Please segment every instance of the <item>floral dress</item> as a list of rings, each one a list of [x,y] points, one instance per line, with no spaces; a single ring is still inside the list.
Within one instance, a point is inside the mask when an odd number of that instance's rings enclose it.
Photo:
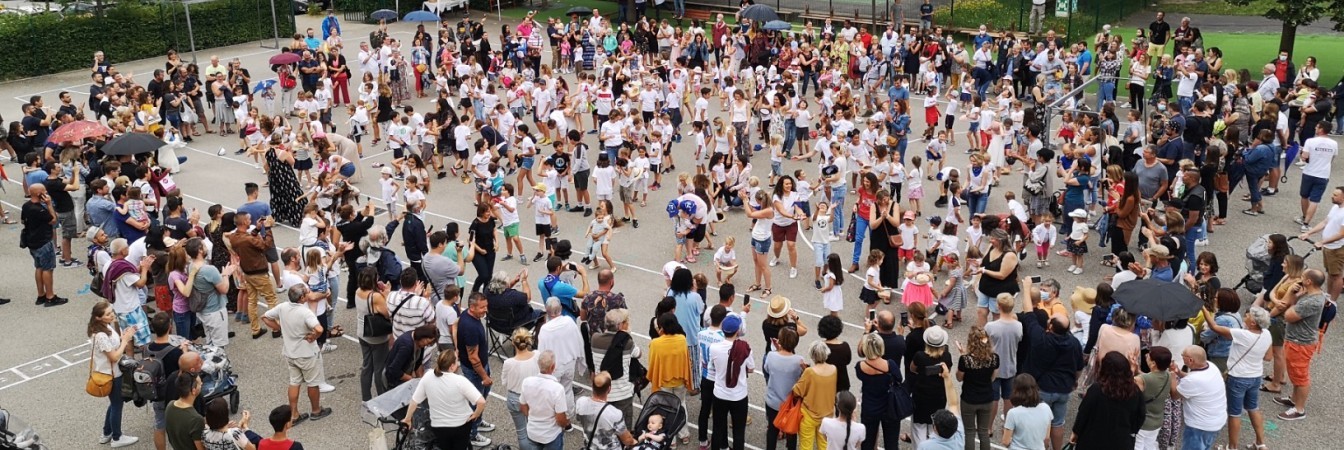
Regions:
[[[270,204],[276,221],[295,227],[299,226],[303,214],[303,210],[307,203],[307,199],[302,197],[304,193],[292,166],[279,158],[274,148],[267,150],[265,154],[266,160],[269,167],[268,178],[271,193]]]

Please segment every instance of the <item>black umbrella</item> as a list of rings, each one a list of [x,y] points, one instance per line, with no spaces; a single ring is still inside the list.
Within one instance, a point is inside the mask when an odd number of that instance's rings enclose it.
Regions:
[[[123,135],[112,140],[106,143],[101,149],[104,154],[116,156],[133,155],[151,152],[156,150],[165,144],[165,142],[151,134],[145,133],[135,132]]]
[[[375,11],[370,14],[370,18],[374,20],[379,20],[396,21],[399,17],[398,12],[386,9],[385,9]]]
[[[1181,283],[1150,279],[1127,281],[1115,290],[1113,298],[1130,313],[1145,316],[1154,321],[1166,321],[1191,318],[1199,313],[1204,304],[1190,289]]]
[[[566,15],[577,15],[586,16],[592,14],[592,9],[588,7],[582,6],[576,6],[569,9],[566,13]]]
[[[774,9],[764,4],[754,4],[743,8],[738,14],[739,19],[749,19],[755,22],[763,23],[780,19],[778,15]]]

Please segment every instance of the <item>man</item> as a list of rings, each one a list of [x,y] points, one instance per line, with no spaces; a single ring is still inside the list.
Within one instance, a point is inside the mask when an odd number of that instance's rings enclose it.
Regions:
[[[1262,79],[1256,92],[1264,102],[1269,102],[1275,100],[1277,91],[1281,84],[1279,79],[1275,75],[1276,66],[1271,63],[1262,66]]]
[[[898,333],[896,320],[893,312],[879,309],[876,315],[875,321],[869,322],[867,329],[877,332],[884,342],[884,351],[883,358],[892,360],[900,364],[905,354],[907,347],[906,342],[902,334]]]
[[[53,284],[53,271],[56,265],[56,257],[53,239],[54,232],[53,227],[57,222],[58,217],[51,199],[47,194],[46,185],[38,183],[28,186],[29,201],[24,203],[21,210],[21,222],[23,226],[20,237],[20,247],[27,248],[33,260],[34,268],[34,279],[37,293],[36,304],[48,307],[66,304],[69,300],[55,295]]]
[[[462,366],[462,373],[484,397],[489,395],[493,380],[490,375],[488,339],[487,331],[483,322],[488,308],[488,301],[484,294],[473,293],[467,303],[467,310],[458,323],[458,333],[456,341],[458,355],[465,362]],[[491,440],[478,434],[494,430],[495,426],[478,417],[471,425],[471,446],[476,447],[490,446]]]
[[[1049,319],[1046,328],[1037,320],[1024,320],[1024,337],[1030,344],[1028,352],[1030,356],[1018,371],[1030,374],[1039,381],[1041,400],[1051,408],[1054,418],[1051,423],[1050,440],[1053,450],[1061,450],[1064,444],[1064,425],[1071,393],[1075,389],[1078,375],[1084,366],[1081,344],[1070,333],[1070,322],[1067,315],[1053,314]],[[1023,302],[1024,313],[1032,313],[1035,307],[1029,302]],[[950,404],[955,394],[947,397]]]
[[[1034,35],[1039,34],[1042,27],[1042,23],[1045,17],[1046,0],[1032,0],[1032,6],[1029,17],[1030,25],[1030,34]]]
[[[1182,174],[1182,182],[1185,188],[1181,196],[1173,202],[1168,203],[1168,208],[1178,208],[1185,224],[1184,240],[1185,256],[1187,267],[1196,267],[1196,242],[1201,236],[1204,227],[1203,216],[1205,205],[1205,191],[1200,182],[1200,173],[1195,170],[1184,170]]]
[[[29,133],[30,141],[34,149],[41,149],[45,147],[47,143],[47,138],[51,131],[51,121],[47,116],[42,100],[41,96],[33,96],[30,100],[30,102],[22,107],[22,111],[24,115],[21,121],[24,130]]]
[[[206,386],[207,379],[203,375],[204,361],[200,353],[191,351],[186,346],[179,356],[175,361],[176,370],[172,371],[165,370],[162,398],[170,404],[174,399],[182,398],[181,390],[177,387],[177,381],[180,377],[191,376],[200,377],[202,384],[201,391],[206,392],[214,386]],[[205,401],[199,394],[194,400],[194,408],[199,414],[205,410]],[[218,379],[214,382],[218,384]]]
[[[959,394],[953,380],[954,375],[944,366],[940,375],[944,381],[944,388],[947,401],[946,407],[933,413],[932,418],[932,427],[935,433],[918,445],[917,450],[954,450],[964,448],[965,444],[965,435],[964,424],[961,419],[960,402]],[[1061,441],[1056,445],[1056,449],[1063,445]]]
[[[445,287],[457,285],[457,277],[461,275],[463,265],[467,252],[463,251],[462,244],[453,241],[451,245],[455,245],[456,260],[448,258],[444,254],[450,244],[447,231],[440,230],[430,234],[428,240],[430,248],[428,253],[424,255],[422,263],[424,274],[428,283],[428,287],[432,292],[429,298],[436,299],[441,298]]]
[[[1338,145],[1335,140],[1329,137],[1333,125],[1325,120],[1315,125],[1315,136],[1304,141],[1301,156],[1305,164],[1302,168],[1302,178],[1300,190],[1302,217],[1296,221],[1302,226],[1303,233],[1308,230],[1316,212],[1322,196],[1328,184],[1332,167],[1332,161],[1338,152]]]
[[[428,280],[423,265],[423,259],[429,251],[430,247],[427,241],[427,234],[424,222],[420,215],[420,202],[406,202],[406,210],[403,214],[400,223],[402,227],[402,241],[406,257],[409,261],[411,268],[423,279]]]
[[[583,265],[570,263],[566,264],[564,260],[557,256],[552,256],[547,259],[547,267],[548,273],[537,285],[542,298],[549,298],[553,297],[559,299],[564,315],[577,320],[579,316],[579,305],[574,301],[575,296],[581,298],[588,294],[589,288],[586,276],[586,269]],[[561,273],[566,269],[570,269],[578,273],[578,278],[581,283],[581,288],[577,289],[569,283],[561,279]]]
[[[595,365],[598,371],[606,375],[611,384],[609,391],[604,399],[612,404],[623,415],[626,428],[632,428],[635,415],[633,407],[634,386],[629,375],[629,361],[640,358],[643,352],[640,346],[634,343],[629,331],[629,313],[627,309],[612,309],[605,313],[605,331],[593,334],[591,345]]]
[[[275,279],[269,274],[270,267],[265,253],[274,246],[274,238],[269,228],[274,225],[274,218],[269,218],[255,227],[250,232],[244,231],[252,227],[252,216],[240,209],[235,215],[235,225],[238,231],[229,236],[229,241],[234,252],[238,255],[239,267],[243,273],[243,284],[247,290],[247,315],[252,319],[250,325],[253,340],[260,338],[263,334],[257,308],[258,297],[264,297],[268,309],[274,309],[277,303]],[[278,327],[271,327],[273,337],[279,337],[281,333]]]
[[[1277,416],[1283,420],[1299,420],[1306,417],[1305,409],[1310,391],[1311,374],[1310,366],[1318,348],[1318,331],[1324,309],[1329,299],[1322,290],[1322,285],[1325,281],[1325,276],[1320,270],[1308,269],[1299,284],[1292,288],[1285,299],[1273,302],[1271,316],[1281,316],[1286,323],[1284,333],[1284,352],[1288,370],[1289,379],[1293,386],[1291,397],[1275,397],[1274,402],[1290,408]]]
[[[325,382],[323,367],[320,351],[315,341],[322,333],[323,327],[312,310],[307,305],[310,296],[314,300],[324,294],[311,292],[306,284],[298,284],[286,290],[290,302],[269,309],[261,318],[271,329],[279,329],[283,336],[283,354],[288,370],[288,405],[292,411],[296,409],[301,386],[306,384],[308,397],[312,408],[311,413],[293,414],[290,419],[296,424],[310,419],[316,421],[333,413],[330,407],[321,407],[319,385]]]
[[[931,29],[934,18],[934,8],[930,1],[931,0],[924,0],[919,8],[920,26],[920,31]]]
[[[527,417],[526,435],[532,447],[541,450],[561,450],[563,446],[563,432],[571,426],[567,415],[568,407],[565,390],[553,374],[556,364],[554,353],[548,350],[541,352],[537,358],[537,364],[541,374],[528,377],[522,381],[519,402],[520,412]]]
[[[81,106],[75,106],[70,92],[62,91],[58,94],[58,98],[61,103],[58,109],[58,116],[63,115],[67,115],[74,116],[84,108]]]
[[[188,258],[191,258],[190,266],[195,274],[192,282],[191,297],[188,301],[189,305],[198,303],[205,305],[195,313],[204,330],[206,344],[221,347],[227,346],[232,335],[228,328],[227,312],[226,308],[228,300],[227,295],[232,277],[239,269],[239,264],[231,262],[224,267],[222,271],[211,264],[207,258],[207,253],[203,239],[193,238],[186,241],[185,248]]]
[[[700,357],[692,357],[692,371],[699,371],[699,392],[702,393],[700,409],[697,422],[699,445],[703,448],[710,448],[711,419],[714,412],[714,406],[717,402],[715,397],[717,376],[716,368],[711,362],[710,351],[713,346],[725,340],[725,333],[720,329],[728,314],[727,309],[720,305],[716,305],[708,309],[709,323],[696,334],[695,347],[692,354]]]
[[[73,257],[71,241],[77,236],[80,227],[76,225],[75,204],[70,193],[81,190],[78,172],[82,166],[79,162],[74,165],[75,173],[67,178],[64,172],[64,165],[49,163],[48,178],[43,182],[52,200],[57,220],[57,227],[61,229],[61,256],[60,265],[65,268],[71,268],[80,266],[81,262]]]
[[[1273,68],[1273,72],[1274,78],[1278,81],[1281,86],[1293,86],[1297,73],[1295,65],[1291,60],[1289,51],[1286,49],[1281,49],[1276,60],[1271,60],[1270,64]]]
[[[1227,409],[1226,394],[1223,377],[1218,368],[1207,361],[1206,353],[1202,347],[1192,345],[1187,347],[1181,352],[1186,371],[1175,370],[1175,365],[1172,366],[1176,391],[1173,396],[1184,400],[1184,426],[1182,432],[1182,450],[1207,450],[1212,449],[1218,433],[1226,423],[1224,417]]]
[[[1133,171],[1138,176],[1139,186],[1139,194],[1144,201],[1155,204],[1158,199],[1165,195],[1169,184],[1169,179],[1167,168],[1157,157],[1158,148],[1150,143],[1144,147],[1140,163],[1134,166]]]
[[[1164,12],[1158,11],[1155,20],[1148,25],[1149,35],[1149,47],[1148,54],[1150,59],[1157,58],[1159,61],[1165,53],[1165,47],[1167,43],[1171,29],[1170,25],[1164,21],[1165,16]]]
[[[623,310],[628,308],[624,295],[614,291],[614,273],[609,269],[603,269],[598,272],[597,278],[599,286],[584,297],[580,307],[579,319],[587,324],[589,333],[594,335],[609,331],[606,321],[607,313],[614,310]]]
[[[1326,287],[1330,300],[1338,297],[1344,284],[1344,186],[1333,188],[1331,197],[1332,207],[1328,213],[1325,221],[1318,223],[1298,237],[1305,240],[1317,232],[1321,234],[1315,245],[1317,249],[1323,250],[1324,268],[1329,278]]]
[[[92,82],[89,89],[89,96],[88,105],[90,110],[94,112],[94,116],[95,120],[101,120],[105,118],[111,118],[112,114],[111,98],[112,94],[109,89],[105,84],[105,73],[95,72],[91,74]]]
[[[578,418],[580,426],[591,441],[590,450],[620,450],[633,447],[636,443],[626,422],[632,417],[613,403],[608,402],[613,380],[608,372],[599,372],[592,377],[592,396],[577,399],[574,411]]]
[[[537,335],[537,350],[551,352],[554,356],[554,360],[556,367],[554,374],[557,380],[565,389],[567,399],[572,399],[572,389],[575,375],[579,365],[585,360],[584,337],[574,319],[563,315],[562,307],[558,299],[552,297],[547,300],[545,304],[547,319],[540,329]]]
[[[732,426],[733,450],[743,450],[745,446],[745,429],[748,410],[748,399],[747,376],[755,370],[755,360],[749,345],[745,340],[738,339],[743,323],[743,319],[735,315],[728,315],[721,324],[724,340],[710,346],[709,358],[717,376],[714,385],[714,436],[713,449],[728,449],[728,416],[732,415]]]
[[[426,289],[421,283],[415,270],[411,268],[406,268],[401,272],[400,281],[401,290],[391,294],[387,300],[387,307],[390,314],[393,328],[391,337],[394,341],[403,334],[409,332],[422,325],[433,324],[435,315],[433,304],[423,296]]]
[[[321,27],[324,41],[328,39],[333,32],[339,35],[341,32],[341,26],[339,20],[334,13],[334,11],[329,9],[326,16],[321,23]]]
[[[116,221],[116,204],[109,196],[111,190],[110,185],[107,181],[100,178],[89,183],[91,193],[85,206],[85,211],[88,215],[90,224],[98,227],[107,234],[109,239],[120,237],[119,228]]]
[[[738,298],[735,291],[735,286],[730,283],[726,283],[719,286],[719,306],[723,306],[729,316],[735,316],[742,320],[744,325],[744,329],[741,333],[745,333],[745,325],[752,306],[749,302],[743,305],[741,312],[733,312],[735,302]],[[713,307],[709,307],[703,314],[702,323],[707,325],[711,322],[710,315]]]
[[[1004,401],[1004,408],[1000,411],[1005,411],[1010,408],[1007,404],[1012,392],[1012,382],[1018,371],[1018,349],[1023,337],[1023,325],[1014,314],[1015,298],[1001,294],[995,299],[998,317],[984,326],[984,330],[988,335],[992,346],[1001,363],[992,384],[992,397],[996,403],[989,408],[992,416],[999,410],[997,401]]]
[[[151,318],[149,325],[154,336],[153,341],[145,349],[145,355],[160,362],[163,377],[179,371],[178,362],[188,347],[187,343],[179,337],[169,333],[173,328],[173,320],[169,312],[160,311]],[[172,398],[166,397],[166,390],[167,379],[159,381],[165,385],[159,386],[158,399],[152,402],[152,407],[154,414],[154,443],[156,450],[164,450],[167,441],[166,414],[168,406],[176,397]],[[179,344],[174,346],[174,340]]]
[[[270,228],[274,227],[273,212],[268,202],[259,201],[259,185],[249,182],[244,184],[245,192],[247,201],[235,210],[238,215],[245,213],[249,214],[250,220],[249,224],[258,226],[267,219],[271,219],[266,227]],[[272,241],[264,252],[265,259],[269,265],[275,284],[281,284],[280,276],[283,272],[280,266],[278,249]],[[243,226],[238,229],[247,230],[248,226]]]
[[[167,405],[164,415],[166,439],[174,450],[199,450],[204,449],[203,436],[205,425],[204,417],[195,410],[194,404],[201,391],[202,384],[200,379],[196,374],[179,374],[175,381],[175,385],[180,396]]]
[[[317,82],[323,70],[321,62],[315,59],[311,50],[304,50],[301,59],[297,64],[301,86],[304,92],[311,94],[315,92],[317,86]],[[310,34],[313,31],[309,30]]]

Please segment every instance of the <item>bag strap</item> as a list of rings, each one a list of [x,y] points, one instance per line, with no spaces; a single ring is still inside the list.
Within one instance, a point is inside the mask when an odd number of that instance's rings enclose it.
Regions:
[[[1265,332],[1261,331],[1263,332],[1257,334],[1257,337],[1250,347],[1248,347],[1238,359],[1227,367],[1226,373],[1228,373],[1240,363],[1249,353],[1263,336]]]
[[[409,297],[403,297],[403,301],[392,311],[389,317],[389,320],[394,320],[398,313],[400,309],[406,305],[409,301]],[[373,312],[370,304],[370,313],[374,313]]]
[[[598,424],[605,409],[610,406],[610,403],[604,403],[594,418],[592,427],[590,427],[584,447],[585,450],[591,449],[591,444],[594,438],[595,431]]]

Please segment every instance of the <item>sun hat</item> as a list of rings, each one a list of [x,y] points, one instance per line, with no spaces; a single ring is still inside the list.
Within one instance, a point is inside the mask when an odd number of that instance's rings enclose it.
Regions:
[[[934,325],[928,328],[924,331],[923,339],[926,346],[933,347],[946,347],[948,339],[948,333],[942,327]]]
[[[1075,311],[1089,311],[1095,303],[1097,293],[1096,289],[1077,286],[1070,296],[1072,306]]]
[[[1072,218],[1087,218],[1087,212],[1083,209],[1079,208],[1072,211],[1068,213],[1068,216]]]
[[[771,318],[781,318],[785,316],[791,308],[791,301],[787,298],[779,295],[775,295],[770,300],[767,315]]]

